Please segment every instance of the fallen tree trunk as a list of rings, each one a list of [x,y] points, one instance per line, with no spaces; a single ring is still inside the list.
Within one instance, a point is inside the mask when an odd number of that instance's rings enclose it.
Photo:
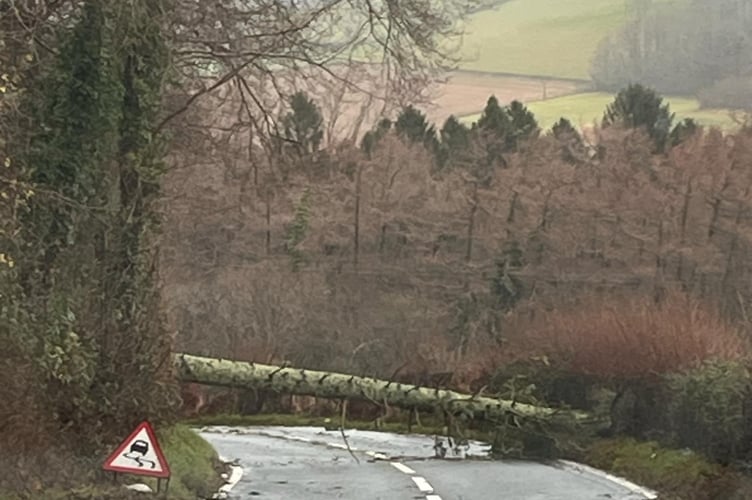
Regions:
[[[582,412],[565,411],[476,395],[471,395],[445,390],[409,385],[383,380],[336,373],[201,357],[185,354],[175,354],[175,361],[178,377],[183,381],[209,385],[242,388],[268,389],[280,393],[303,395],[342,400],[359,399],[401,408],[428,411],[439,409],[451,415],[464,415],[470,418],[496,420],[511,416],[524,420],[547,421],[560,417],[569,422],[584,421],[589,417]]]

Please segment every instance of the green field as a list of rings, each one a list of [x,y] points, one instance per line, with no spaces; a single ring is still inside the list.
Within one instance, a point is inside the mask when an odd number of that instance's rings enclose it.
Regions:
[[[562,117],[568,118],[575,126],[580,127],[592,124],[596,121],[600,121],[606,108],[614,99],[613,95],[605,93],[585,93],[529,103],[528,108],[533,112],[541,127],[547,129]],[[671,97],[665,99],[670,105],[670,110],[676,114],[676,121],[686,118],[693,118],[703,125],[712,126],[728,129],[735,127],[735,123],[727,110],[700,109],[699,102],[695,99],[679,97]],[[472,123],[479,118],[481,114],[475,114],[462,117],[461,122]]]
[[[589,79],[590,62],[600,40],[623,25],[628,17],[626,0],[511,0],[497,7],[476,13],[467,20],[465,37],[460,55],[465,61],[459,66],[463,69],[479,71],[583,79]],[[673,0],[655,0],[662,3],[669,3]]]

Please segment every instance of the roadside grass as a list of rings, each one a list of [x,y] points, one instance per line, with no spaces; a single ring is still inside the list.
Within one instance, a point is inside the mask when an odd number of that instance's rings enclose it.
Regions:
[[[526,103],[528,107],[535,116],[542,129],[547,130],[562,117],[569,119],[574,125],[581,128],[589,126],[596,122],[600,122],[607,107],[614,99],[613,95],[600,92],[591,92]],[[732,117],[733,111],[722,109],[701,109],[698,100],[684,97],[666,97],[665,101],[669,103],[671,111],[675,113],[677,122],[685,118],[692,118],[702,125],[716,127],[726,130],[730,130],[739,126]],[[478,120],[482,114],[477,113],[461,117],[461,121],[469,124]]]
[[[157,429],[157,437],[162,447],[172,473],[167,494],[159,497],[170,499],[210,498],[223,483],[220,477],[221,465],[213,447],[188,426],[180,424],[164,430]],[[43,498],[49,500],[89,499],[94,500],[106,499],[110,500],[140,498],[144,495],[123,488],[125,484],[143,483],[148,485],[156,492],[157,479],[121,474],[113,480],[112,474],[101,471],[101,462],[104,457],[70,457],[70,477],[78,477],[78,480],[66,480],[67,487],[51,487],[43,488],[39,485],[29,484],[27,492],[15,493],[0,490],[0,500],[19,500],[31,498]]]
[[[600,41],[621,26],[628,18],[625,0],[511,0],[496,7],[475,13],[466,22],[466,30],[462,48],[459,54],[464,61],[459,65],[463,69],[488,72],[507,73],[577,79],[590,79],[590,63]],[[684,0],[657,0],[668,5]]]
[[[660,500],[741,499],[751,498],[752,490],[751,480],[735,472],[730,468],[712,463],[700,454],[687,450],[667,449],[655,442],[641,442],[627,438],[596,441],[588,447],[581,459],[584,463],[628,479],[643,486],[651,488],[661,493]]]
[[[208,498],[217,491],[222,482],[219,477],[221,466],[217,455],[212,446],[195,432],[187,425],[179,424],[162,431],[157,430],[157,438],[162,446],[165,457],[169,464],[172,476],[170,480],[167,498],[181,499],[190,498]],[[123,483],[126,478],[129,483],[140,482],[149,485],[156,492],[157,479],[124,475],[118,482]]]

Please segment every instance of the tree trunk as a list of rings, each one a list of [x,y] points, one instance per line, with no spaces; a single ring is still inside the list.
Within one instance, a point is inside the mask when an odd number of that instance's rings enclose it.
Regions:
[[[469,216],[467,238],[467,242],[465,260],[468,264],[472,258],[472,252],[476,214],[478,207],[478,185],[476,181],[473,186],[473,195],[471,208]]]
[[[560,411],[550,408],[479,396],[474,396],[451,391],[416,386],[371,378],[334,373],[202,357],[185,354],[176,354],[174,358],[178,376],[182,381],[218,386],[253,389],[267,389],[275,392],[345,400],[349,399],[374,401],[395,407],[428,411],[439,409],[449,414],[463,414],[476,419],[497,419],[511,415],[543,421],[553,421],[555,416],[559,422],[583,422],[590,417],[585,413],[573,411]]]
[[[360,228],[360,214],[361,192],[362,164],[358,164],[356,175],[355,196],[354,225],[353,244],[353,265],[357,270],[359,259]]]

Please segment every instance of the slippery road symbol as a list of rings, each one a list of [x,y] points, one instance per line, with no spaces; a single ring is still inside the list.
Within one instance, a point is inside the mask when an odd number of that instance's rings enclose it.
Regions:
[[[136,462],[139,467],[144,467],[147,463],[151,465],[150,469],[154,469],[156,465],[154,461],[144,458],[149,450],[149,444],[143,440],[137,440],[132,443],[128,452],[122,454],[122,456]]]

